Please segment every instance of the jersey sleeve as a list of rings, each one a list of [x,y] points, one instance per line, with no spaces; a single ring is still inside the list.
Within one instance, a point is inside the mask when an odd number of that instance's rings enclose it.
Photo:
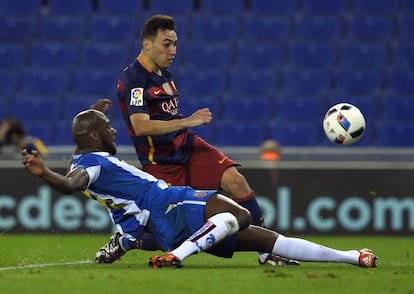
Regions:
[[[87,172],[89,177],[89,181],[87,187],[89,188],[90,185],[94,183],[98,178],[101,172],[101,166],[98,158],[92,155],[85,155],[79,160],[74,168],[83,168]]]
[[[118,99],[123,102],[125,107],[124,111],[131,115],[135,113],[149,113],[150,111],[147,102],[144,98],[145,84],[145,73],[138,71],[134,72],[132,78],[132,69],[128,68],[122,72],[118,81],[117,90]]]

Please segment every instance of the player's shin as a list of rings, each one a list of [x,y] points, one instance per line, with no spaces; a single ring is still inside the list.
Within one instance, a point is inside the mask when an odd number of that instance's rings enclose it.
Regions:
[[[170,252],[175,256],[181,261],[185,258],[192,254],[207,250],[225,238],[239,231],[239,224],[235,216],[228,212],[223,212],[215,215],[209,218],[205,224],[177,248]]]

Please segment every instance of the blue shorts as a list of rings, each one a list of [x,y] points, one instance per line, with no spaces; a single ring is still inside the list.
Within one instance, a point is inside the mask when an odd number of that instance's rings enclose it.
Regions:
[[[170,251],[177,247],[201,227],[205,222],[204,214],[206,201],[218,191],[214,190],[195,190],[189,187],[172,187],[163,190],[152,198],[151,208],[150,223],[151,230],[161,247],[166,250]],[[211,248],[207,252],[222,257],[230,257],[233,255],[235,243],[235,237],[233,236]]]

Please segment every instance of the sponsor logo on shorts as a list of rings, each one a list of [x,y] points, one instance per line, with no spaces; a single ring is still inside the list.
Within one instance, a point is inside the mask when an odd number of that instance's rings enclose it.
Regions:
[[[194,193],[194,197],[199,198],[203,198],[207,197],[208,193],[205,191],[197,191]]]

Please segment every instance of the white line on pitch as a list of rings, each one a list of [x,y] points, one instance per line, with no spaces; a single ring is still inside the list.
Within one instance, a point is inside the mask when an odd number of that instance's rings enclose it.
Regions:
[[[57,263],[45,263],[33,264],[21,265],[4,267],[0,267],[0,271],[16,270],[20,269],[33,268],[40,268],[49,267],[60,266],[73,265],[84,264],[93,263],[89,260],[84,260],[82,261],[76,261]]]

